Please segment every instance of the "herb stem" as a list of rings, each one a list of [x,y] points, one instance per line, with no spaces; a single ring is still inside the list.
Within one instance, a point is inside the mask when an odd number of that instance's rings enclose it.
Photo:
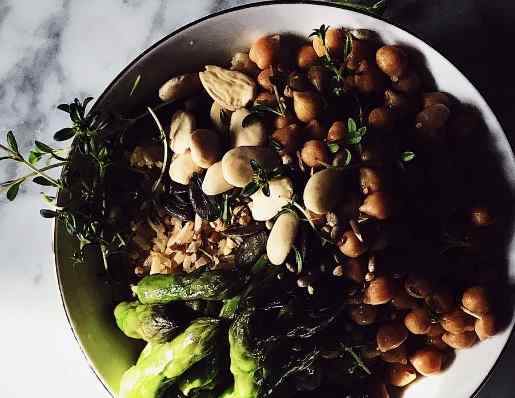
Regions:
[[[168,163],[168,142],[167,137],[161,124],[157,116],[152,108],[147,107],[148,111],[153,118],[159,130],[161,139],[163,144],[164,156],[160,174],[158,178],[154,184],[151,192],[155,192],[159,186],[166,170],[166,167]]]
[[[362,368],[368,375],[371,375],[372,373],[368,367],[366,366],[362,360],[359,355],[357,355],[352,347],[349,347],[344,345],[343,347],[345,351],[351,355],[358,366]]]

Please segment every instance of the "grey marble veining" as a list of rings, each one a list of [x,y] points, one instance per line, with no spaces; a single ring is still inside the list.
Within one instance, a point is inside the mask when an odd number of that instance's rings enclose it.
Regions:
[[[15,131],[22,149],[28,149],[35,139],[49,142],[54,131],[66,126],[66,115],[54,109],[57,104],[77,97],[98,96],[123,67],[151,44],[178,27],[212,12],[252,1],[220,0],[0,0],[0,135],[11,129]],[[40,205],[38,187],[26,187],[15,205],[7,203],[2,195],[0,202],[0,265],[3,271],[0,277],[0,290],[2,294],[0,339],[3,343],[0,378],[0,396],[8,398],[35,396],[46,397],[108,397],[86,364],[68,326],[61,305],[54,273],[51,246],[51,226],[37,215]],[[515,124],[515,96],[510,58],[505,52],[515,34],[515,3],[509,0],[391,0],[387,18],[421,36],[450,59],[476,84],[499,117],[513,144]],[[515,366],[515,344],[512,344],[500,366],[481,394],[481,398],[513,398],[511,373]],[[2,162],[0,166],[0,180],[10,178],[22,171],[18,166]]]

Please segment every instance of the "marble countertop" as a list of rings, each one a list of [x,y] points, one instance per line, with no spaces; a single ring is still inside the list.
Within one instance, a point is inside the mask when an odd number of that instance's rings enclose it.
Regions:
[[[29,148],[35,139],[51,142],[51,133],[65,125],[64,114],[53,110],[56,105],[75,97],[97,96],[125,65],[151,44],[181,25],[212,12],[251,1],[227,0],[0,0],[0,131],[15,130],[22,150]],[[87,398],[109,397],[86,363],[67,323],[58,292],[51,248],[51,225],[37,215],[40,207],[39,189],[30,187],[22,189],[16,205],[7,203],[3,196],[0,200],[1,269],[0,288],[2,294],[0,339],[3,343],[2,351],[0,384],[1,396],[11,398],[34,396]],[[504,51],[515,35],[515,3],[509,0],[490,1],[486,0],[390,0],[391,6],[387,14],[388,18],[422,37],[456,64],[477,86],[490,104],[508,133],[513,147],[515,126],[515,93],[513,89],[512,65]],[[511,343],[503,360],[479,396],[501,398],[514,396],[512,374],[515,364],[515,342]],[[17,173],[16,166],[0,164],[0,180],[12,177]]]

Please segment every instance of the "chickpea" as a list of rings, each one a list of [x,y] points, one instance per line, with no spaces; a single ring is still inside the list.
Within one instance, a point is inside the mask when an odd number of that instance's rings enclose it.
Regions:
[[[450,108],[452,104],[451,101],[450,97],[446,94],[442,92],[427,92],[429,93],[424,93],[422,96],[422,100],[423,108],[428,108],[436,104],[442,104]]]
[[[353,37],[351,51],[347,59],[347,67],[352,70],[354,70],[358,68],[361,61],[365,60],[369,61],[373,59],[374,52],[372,43],[367,40],[360,40]]]
[[[442,339],[446,344],[455,349],[461,349],[468,348],[475,344],[477,340],[477,336],[475,332],[468,331],[458,334],[446,333],[442,335]]]
[[[425,347],[417,351],[410,357],[410,361],[414,368],[420,373],[425,376],[433,375],[434,374],[439,373],[442,369],[444,358],[443,353],[435,348],[431,347]]]
[[[485,314],[479,319],[475,320],[475,331],[480,340],[482,341],[490,337],[495,335],[497,332],[496,321],[495,317],[491,314]]]
[[[392,299],[392,305],[398,309],[404,310],[407,309],[414,309],[418,307],[418,304],[415,298],[411,296],[407,293],[405,289],[398,289],[395,295]]]
[[[480,206],[478,206],[471,209],[470,214],[470,218],[473,225],[477,227],[489,226],[495,223],[495,220],[488,208]]]
[[[405,342],[398,347],[392,350],[390,350],[386,352],[381,353],[381,359],[386,362],[389,363],[394,363],[407,364],[408,362],[407,357],[406,346]]]
[[[374,192],[368,195],[367,195],[363,203],[360,207],[359,210],[363,213],[380,220],[384,220],[390,218],[393,212],[393,202],[391,197],[388,193],[384,192]]]
[[[430,295],[425,298],[426,304],[435,312],[439,314],[444,313],[451,312],[456,306],[456,302],[454,296],[447,290],[440,290]]]
[[[358,257],[366,251],[366,247],[363,242],[361,242],[352,230],[347,230],[349,231],[344,232],[338,241],[337,245],[340,251],[345,255],[352,258]]]
[[[419,76],[414,70],[410,70],[402,77],[397,81],[392,83],[392,87],[397,91],[410,95],[413,95],[419,92],[421,87],[421,81]]]
[[[294,111],[298,119],[303,122],[307,123],[314,119],[318,119],[321,114],[323,110],[323,101],[319,94],[315,92],[306,91],[302,92],[293,91],[293,99]]]
[[[275,95],[269,92],[264,91],[259,93],[254,101],[254,104],[262,104],[267,105],[273,107],[277,104],[277,101]]]
[[[459,309],[457,309],[449,313],[443,315],[440,321],[441,326],[448,332],[458,334],[468,331],[474,330],[474,318]]]
[[[436,104],[424,109],[416,115],[416,128],[421,132],[429,134],[433,134],[443,128],[446,124],[448,120],[450,115],[450,111],[448,107],[442,104]]]
[[[364,297],[363,302],[366,304],[375,305],[379,305],[384,304],[390,301],[394,294],[394,285],[391,279],[385,276],[381,276],[376,278],[372,280],[366,288],[364,292]]]
[[[342,121],[335,121],[331,126],[328,132],[327,136],[327,140],[330,141],[338,141],[343,140],[347,132],[347,128],[345,123]]]
[[[346,262],[343,267],[343,276],[347,278],[352,280],[357,283],[363,283],[365,280],[365,276],[367,272],[367,268],[365,260],[361,257],[357,258],[349,258]]]
[[[309,89],[310,87],[309,83],[305,76],[300,73],[294,72],[289,75],[287,83],[287,87],[288,87],[293,91],[305,91]]]
[[[365,304],[361,304],[352,307],[350,311],[350,315],[352,319],[356,324],[361,325],[369,325],[375,322],[377,315],[377,308],[374,306]]]
[[[329,28],[325,35],[325,46],[319,37],[315,37],[313,41],[313,47],[318,56],[321,57],[325,56],[327,52],[333,57],[337,58],[342,55],[345,42],[345,30],[341,28]]]
[[[330,78],[326,69],[322,66],[313,65],[308,70],[307,77],[309,81],[318,92],[323,92],[328,88]]]
[[[478,315],[486,314],[490,311],[491,307],[490,301],[488,293],[484,287],[480,286],[475,286],[470,288],[469,288],[463,293],[462,300],[462,304],[465,309],[473,314]]]
[[[257,78],[257,81],[260,86],[264,89],[270,92],[274,91],[273,90],[273,85],[270,79],[274,75],[274,71],[272,67],[268,67],[260,72]]]
[[[430,315],[426,309],[422,308],[418,308],[411,311],[405,316],[404,320],[404,324],[409,331],[414,334],[418,335],[427,334],[431,326],[431,319]]]
[[[305,127],[305,136],[310,138],[311,139],[322,140],[326,138],[327,133],[325,128],[321,122],[316,119],[314,119],[309,122]]]
[[[309,140],[303,145],[301,152],[301,158],[304,163],[309,167],[318,167],[323,164],[327,164],[330,160],[329,153],[326,145],[322,141],[318,140]]]
[[[276,129],[280,129],[288,126],[292,124],[296,124],[300,122],[299,121],[293,114],[287,113],[285,117],[279,116],[276,117],[274,122],[274,126]]]
[[[353,82],[351,82],[351,86],[355,87],[360,93],[364,94],[368,94],[381,93],[384,89],[385,85],[385,81],[383,76],[377,67],[365,60],[361,61],[356,73],[354,76]]]
[[[418,275],[410,274],[407,278],[405,282],[405,288],[408,294],[413,297],[418,298],[425,298],[431,293],[432,287],[430,281],[427,279]]]
[[[384,177],[382,175],[377,169],[369,167],[362,167],[359,174],[360,180],[360,184],[362,192],[366,195],[382,191],[385,189]]]
[[[445,331],[442,326],[438,323],[432,323],[427,333],[428,336],[430,337],[434,337],[441,336]]]
[[[260,38],[253,43],[250,49],[249,54],[250,60],[252,61],[262,70],[267,68],[270,66],[278,63],[281,57],[281,36],[277,34],[274,35],[266,36]]]
[[[399,80],[400,77],[406,74],[407,70],[408,63],[408,59],[406,54],[403,49],[397,46],[389,45],[385,45],[379,49],[376,53],[376,62],[379,68],[386,74],[395,82]]]
[[[415,380],[417,376],[415,369],[411,365],[407,364],[406,365],[400,364],[390,364],[387,370],[387,379],[390,384],[397,387],[403,387],[409,384]]]
[[[377,332],[376,338],[378,347],[381,352],[384,352],[392,350],[398,347],[406,340],[408,336],[408,332],[402,323],[398,322],[390,322],[380,326]]]
[[[368,119],[368,123],[370,127],[380,131],[388,132],[392,130],[394,126],[395,122],[394,116],[390,111],[383,107],[373,108],[369,114]]]
[[[278,143],[282,146],[284,152],[288,154],[294,154],[301,144],[302,135],[302,130],[299,125],[295,124],[290,124],[290,125],[276,130],[272,135],[272,139]]]
[[[384,92],[385,104],[386,108],[395,113],[399,115],[404,116],[412,112],[414,107],[414,102],[404,94],[396,92],[389,89]]]
[[[313,65],[316,61],[317,63],[318,57],[312,45],[307,44],[300,47],[297,53],[297,66],[301,69],[306,69]]]

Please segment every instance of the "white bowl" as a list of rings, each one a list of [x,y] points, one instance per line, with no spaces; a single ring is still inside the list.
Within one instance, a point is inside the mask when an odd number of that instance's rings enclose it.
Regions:
[[[206,17],[175,31],[140,55],[115,79],[98,100],[97,106],[110,108],[127,114],[145,104],[155,102],[159,86],[171,76],[185,72],[200,70],[206,64],[227,64],[234,52],[248,49],[250,43],[260,35],[273,32],[288,32],[306,37],[312,29],[322,24],[355,28],[365,28],[377,31],[386,43],[398,43],[415,49],[423,55],[438,87],[452,94],[463,102],[472,104],[481,111],[509,188],[515,191],[515,163],[509,144],[497,119],[483,98],[465,76],[440,54],[417,37],[383,20],[322,2],[279,2],[275,1],[239,7]],[[121,374],[135,359],[138,348],[118,331],[111,316],[112,306],[109,289],[101,284],[96,276],[97,265],[72,267],[69,260],[74,245],[58,225],[55,232],[57,270],[64,304],[71,324],[85,355],[101,381],[112,394],[116,395]],[[407,388],[404,398],[466,398],[472,396],[480,387],[491,371],[507,342],[513,327],[513,321],[502,333],[470,349],[458,352],[455,361],[449,369],[438,376],[424,379]],[[511,236],[509,248],[509,272],[511,279],[515,281],[515,238]],[[134,96],[128,96],[134,81],[140,73],[143,79]]]

